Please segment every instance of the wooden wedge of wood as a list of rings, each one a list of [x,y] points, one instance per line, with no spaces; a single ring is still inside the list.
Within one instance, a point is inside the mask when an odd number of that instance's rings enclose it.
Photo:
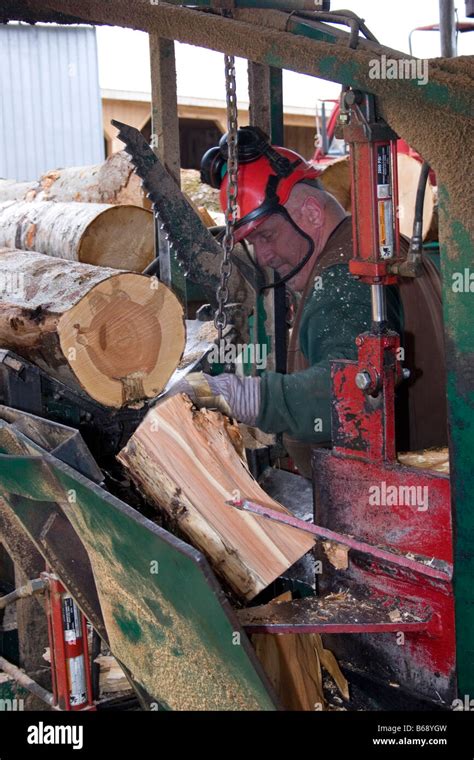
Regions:
[[[142,272],[154,257],[153,214],[142,208],[128,205],[116,206],[104,204],[81,203],[9,201],[0,204],[0,247],[19,248],[69,260],[138,272]]]
[[[151,409],[118,457],[138,487],[154,505],[174,519],[181,532],[189,538],[190,542],[207,556],[216,572],[223,577],[241,598],[250,600],[314,546],[313,539],[300,531],[227,506],[225,502],[237,496],[246,497],[279,511],[288,511],[268,496],[251,476],[244,458],[241,436],[237,426],[217,411],[196,410],[185,394],[170,397]]]
[[[324,647],[321,636],[317,634],[265,634],[252,634],[251,639],[258,657],[284,708],[290,711],[319,711],[327,709],[327,702],[324,693],[322,667],[329,673],[344,699],[349,699],[349,686],[332,652]],[[273,600],[273,604],[292,600],[292,592],[286,592]]]
[[[84,390],[95,400],[109,407],[122,407],[156,396],[161,392],[181,359],[185,343],[185,327],[182,307],[173,293],[156,278],[49,257],[39,253],[0,248],[0,346],[13,350],[68,386]]]

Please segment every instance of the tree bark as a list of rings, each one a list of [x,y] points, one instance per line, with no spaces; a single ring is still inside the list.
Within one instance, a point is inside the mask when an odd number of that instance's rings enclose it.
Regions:
[[[83,389],[95,400],[107,406],[120,407],[145,400],[160,393],[179,362],[184,348],[185,331],[182,307],[172,292],[155,278],[53,258],[34,252],[0,249],[0,347],[12,349],[70,387]]]
[[[155,505],[173,519],[190,541],[207,556],[214,568],[240,597],[249,601],[315,545],[311,536],[295,529],[236,509],[224,503],[234,498],[247,498],[280,511],[288,511],[268,496],[251,476],[244,458],[242,441],[238,427],[217,411],[194,410],[187,396],[180,394],[169,398],[152,408],[118,457],[136,484]]]
[[[51,170],[40,177],[36,200],[45,200],[67,202],[71,201],[93,203],[106,203],[116,205],[130,204],[150,208],[150,204],[142,190],[140,178],[134,174],[132,165],[125,151],[118,151],[110,156],[102,163],[97,165]]]
[[[37,188],[37,182],[17,182],[14,180],[0,178],[0,203],[7,201],[33,200],[36,194]]]
[[[37,182],[17,183],[11,180],[0,180],[0,201],[13,200],[101,203],[120,205],[124,204],[141,206],[149,209],[150,205],[141,187],[141,181],[133,172],[133,167],[125,151],[120,151],[110,156],[102,164],[50,170],[41,176]]]
[[[115,206],[89,203],[15,202],[0,203],[0,247],[17,248],[27,251],[35,251],[68,260],[132,271],[142,272],[154,257],[153,242],[153,215],[144,209],[133,206]]]

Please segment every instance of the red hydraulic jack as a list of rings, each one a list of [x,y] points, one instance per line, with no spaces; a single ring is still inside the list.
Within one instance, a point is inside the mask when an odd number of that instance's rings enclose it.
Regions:
[[[325,642],[352,675],[379,687],[448,708],[456,695],[455,664],[454,601],[452,585],[452,535],[449,475],[398,463],[395,439],[395,396],[397,385],[410,375],[402,366],[399,335],[387,327],[385,287],[396,283],[398,275],[417,276],[420,262],[410,255],[403,261],[398,247],[396,134],[376,115],[373,96],[350,90],[342,94],[341,113],[345,138],[351,149],[354,252],[349,265],[351,273],[372,287],[372,329],[357,337],[358,361],[340,360],[331,362],[332,398],[332,449],[314,449],[312,458],[315,512],[314,526],[272,512],[245,499],[232,505],[307,531],[324,540],[341,544],[347,552],[347,563],[333,563],[321,544],[317,544],[321,570],[318,579],[318,597],[250,608],[239,615],[248,632],[329,634]]]
[[[49,589],[48,600],[48,621],[54,701],[61,710],[72,711],[95,710],[92,694],[92,686],[89,660],[86,619],[77,606],[74,600],[56,577],[48,572],[47,577]]]

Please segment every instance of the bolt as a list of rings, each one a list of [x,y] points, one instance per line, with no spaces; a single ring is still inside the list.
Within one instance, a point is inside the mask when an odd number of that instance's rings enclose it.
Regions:
[[[372,382],[370,375],[367,371],[363,371],[356,374],[355,380],[357,387],[362,390],[365,391],[371,386]]]
[[[410,369],[406,368],[403,368],[402,371],[402,376],[404,380],[410,379],[411,373]]]

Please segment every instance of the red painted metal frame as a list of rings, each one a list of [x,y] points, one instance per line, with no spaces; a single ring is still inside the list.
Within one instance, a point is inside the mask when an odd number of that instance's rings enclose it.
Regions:
[[[348,570],[336,570],[321,552],[323,570],[319,578],[319,591],[324,595],[346,587],[356,594],[369,592],[373,600],[387,595],[399,599],[402,606],[406,603],[419,603],[430,607],[433,615],[432,623],[425,634],[406,632],[403,647],[398,647],[391,638],[368,637],[369,644],[347,640],[335,642],[339,657],[364,665],[360,654],[369,645],[374,664],[383,663],[395,673],[397,682],[435,701],[437,692],[447,701],[455,697],[455,652],[454,599],[452,583],[453,542],[451,517],[449,476],[434,472],[401,465],[396,462],[376,462],[316,449],[313,453],[313,465],[315,476],[315,519],[330,529],[343,532],[348,531],[359,539],[405,554],[418,553],[431,560],[433,566],[445,568],[444,581],[416,575],[398,566],[386,565],[367,556],[351,552]],[[427,508],[403,504],[370,504],[370,491],[377,485],[383,493],[382,483],[387,494],[389,487],[427,488]]]
[[[359,358],[358,362],[342,360],[331,362],[331,375],[333,391],[332,404],[332,436],[334,451],[341,453],[347,452],[352,456],[364,457],[374,461],[394,460],[396,456],[395,441],[395,390],[402,377],[402,365],[397,359],[400,342],[398,334],[387,330],[378,335],[367,333],[360,335],[356,340]],[[367,372],[372,382],[366,393],[356,386],[356,375],[360,372]]]
[[[92,694],[92,687],[87,638],[87,621],[83,614],[79,612],[82,635],[81,640],[73,644],[65,642],[63,611],[63,599],[67,591],[59,580],[48,573],[48,621],[52,677],[55,702],[61,710],[72,711],[95,710]],[[86,686],[86,697],[85,702],[79,705],[73,705],[70,698],[71,688],[68,665],[68,658],[83,656]]]
[[[452,700],[455,696],[456,645],[454,619],[454,597],[452,583],[453,543],[449,476],[417,468],[403,466],[396,461],[395,438],[395,389],[401,373],[401,364],[397,361],[398,335],[381,330],[380,334],[365,334],[358,337],[358,361],[335,361],[331,363],[333,451],[313,451],[313,478],[315,493],[315,522],[329,530],[353,535],[359,540],[393,552],[400,552],[408,557],[421,555],[435,567],[444,568],[443,578],[436,579],[411,572],[403,563],[388,564],[365,552],[350,552],[348,570],[336,570],[322,553],[323,572],[319,579],[319,592],[324,595],[345,587],[356,595],[369,593],[371,600],[387,595],[400,600],[400,605],[415,602],[426,605],[433,611],[432,621],[425,632],[405,632],[403,647],[397,646],[393,637],[371,635],[369,627],[361,638],[336,637],[331,646],[339,657],[367,669],[367,652],[375,668],[372,673],[383,670],[408,690],[436,702]],[[355,379],[361,371],[369,374],[371,383],[366,393],[357,387]],[[403,492],[424,496],[407,504],[399,497]],[[380,504],[374,504],[373,494],[379,494]],[[396,495],[388,501],[384,496],[388,493]]]

